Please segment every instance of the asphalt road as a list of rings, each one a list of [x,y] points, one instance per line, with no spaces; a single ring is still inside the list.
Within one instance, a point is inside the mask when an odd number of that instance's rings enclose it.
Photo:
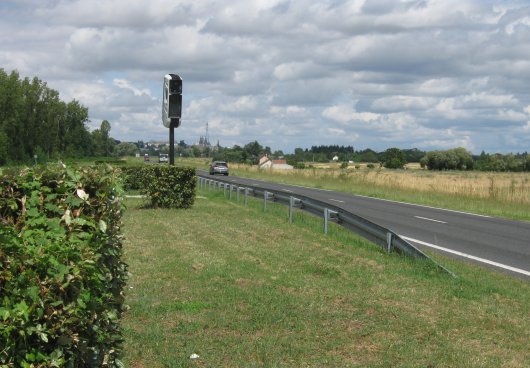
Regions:
[[[298,194],[332,204],[394,231],[420,249],[430,248],[442,253],[503,271],[530,280],[530,222],[517,221],[407,203],[385,200],[337,192],[291,185],[279,184],[231,176],[216,178],[242,185],[250,185],[262,188],[283,191],[287,194]],[[210,177],[206,171],[198,170],[199,175]]]

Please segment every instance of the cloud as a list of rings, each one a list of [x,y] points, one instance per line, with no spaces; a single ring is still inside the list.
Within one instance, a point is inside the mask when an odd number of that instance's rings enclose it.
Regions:
[[[245,144],[253,140],[286,152],[298,147],[326,144],[353,144],[358,148],[386,149],[390,146],[430,148],[449,148],[456,144],[475,150],[525,151],[530,140],[530,6],[518,0],[417,0],[403,1],[327,0],[323,1],[253,0],[222,2],[207,0],[115,0],[67,0],[15,1],[7,0],[0,7],[0,65],[7,71],[16,69],[24,76],[37,76],[59,91],[64,100],[76,99],[89,108],[90,127],[97,127],[104,118],[111,122],[113,137],[122,140],[167,140],[167,132],[160,119],[162,77],[169,72],[179,73],[184,79],[184,118],[177,135],[189,143],[196,142],[208,123],[210,136],[222,144]]]

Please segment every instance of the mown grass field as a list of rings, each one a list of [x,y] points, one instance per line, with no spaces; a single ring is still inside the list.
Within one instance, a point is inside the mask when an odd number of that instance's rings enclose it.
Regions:
[[[287,208],[273,205],[264,214],[261,203],[251,202],[248,209],[218,193],[200,192],[195,204],[190,210],[156,210],[142,208],[142,200],[128,199],[124,222],[126,260],[132,273],[126,298],[130,308],[123,321],[126,341],[125,362],[130,367],[528,367],[530,363],[530,284],[499,273],[436,256],[460,277],[455,279],[423,263],[387,254],[370,244],[338,227],[332,227],[329,236],[322,235],[322,220],[298,213],[292,226],[288,224]],[[197,354],[201,357],[192,361],[190,354]]]

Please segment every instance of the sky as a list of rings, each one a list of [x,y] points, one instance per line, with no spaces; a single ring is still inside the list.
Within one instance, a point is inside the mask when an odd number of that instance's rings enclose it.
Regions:
[[[23,77],[37,77],[59,92],[63,101],[77,100],[89,109],[89,127],[96,130],[105,118],[111,125],[111,136],[122,141],[168,141],[169,132],[161,122],[162,83],[165,74],[176,73],[183,79],[183,122],[175,132],[175,140],[193,144],[206,134],[207,123],[210,141],[224,146],[243,145],[255,140],[264,146],[290,153],[297,147],[308,148],[314,145],[351,145],[357,150],[369,148],[379,151],[392,147],[431,150],[463,147],[474,153],[530,151],[530,0],[351,0],[239,0],[233,1],[183,0],[0,0],[0,67],[9,72],[16,69]]]

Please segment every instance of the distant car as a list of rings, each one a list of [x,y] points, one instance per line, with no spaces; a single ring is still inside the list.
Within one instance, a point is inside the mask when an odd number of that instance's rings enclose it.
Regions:
[[[144,154],[144,162],[149,162],[150,161],[149,154]]]
[[[220,174],[227,176],[229,175],[229,171],[227,163],[223,161],[214,161],[210,166],[209,170],[209,174],[211,175]]]
[[[159,163],[163,163],[168,162],[168,154],[160,154],[159,157]]]

